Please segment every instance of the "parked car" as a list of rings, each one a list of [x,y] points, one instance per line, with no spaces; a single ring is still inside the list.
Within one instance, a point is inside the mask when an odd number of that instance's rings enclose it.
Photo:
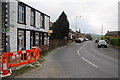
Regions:
[[[80,38],[76,38],[75,41],[75,43],[81,43],[81,42]]]
[[[80,43],[84,41],[84,38],[76,38],[75,41],[76,43]]]
[[[100,39],[95,39],[95,43],[98,43]]]
[[[98,48],[101,48],[102,46],[106,48],[107,48],[107,42],[104,40],[99,40],[98,44]]]

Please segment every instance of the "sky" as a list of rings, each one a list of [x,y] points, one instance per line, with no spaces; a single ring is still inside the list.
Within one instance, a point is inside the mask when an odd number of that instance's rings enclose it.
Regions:
[[[102,25],[103,27],[103,34],[106,34],[108,30],[110,31],[114,31],[118,30],[118,3],[120,0],[20,0],[22,1],[33,7],[50,16],[50,20],[51,22],[55,22],[63,11],[65,12],[68,18],[68,20],[70,24],[70,28],[74,30],[76,30],[76,26],[77,28],[78,31],[80,29],[82,33],[88,33],[97,34],[101,34],[102,30]]]

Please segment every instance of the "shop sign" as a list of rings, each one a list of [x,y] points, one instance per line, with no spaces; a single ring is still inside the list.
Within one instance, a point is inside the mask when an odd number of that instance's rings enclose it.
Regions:
[[[1,29],[2,33],[6,33],[7,31],[7,29],[5,28],[3,28]]]

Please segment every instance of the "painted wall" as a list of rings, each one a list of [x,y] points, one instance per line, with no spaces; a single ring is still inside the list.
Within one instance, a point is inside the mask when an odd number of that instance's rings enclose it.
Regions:
[[[26,25],[17,23],[18,13],[18,1],[16,0],[12,0],[12,2],[10,4],[10,52],[15,51],[17,51],[17,44],[18,46],[17,41],[17,30],[18,28],[27,29],[32,28],[32,26],[30,24],[30,17],[31,13],[30,15],[31,11],[31,8],[27,6],[26,7]],[[35,20],[36,18],[35,26],[39,28],[40,28],[41,24],[40,22],[41,18],[41,16],[40,18],[41,13],[37,11],[35,11],[36,16]],[[26,31],[26,49],[30,49],[30,31]],[[47,16],[45,16],[45,30],[47,31],[49,28],[49,17]]]

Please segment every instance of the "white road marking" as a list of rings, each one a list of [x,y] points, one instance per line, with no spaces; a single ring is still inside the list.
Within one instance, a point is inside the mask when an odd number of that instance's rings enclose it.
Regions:
[[[81,57],[82,59],[90,64],[95,67],[99,67],[98,66],[89,61],[83,57]],[[85,43],[82,47],[81,46],[79,50],[77,50],[78,55],[81,55],[79,51],[88,43]]]
[[[81,58],[84,60],[95,67],[99,67],[98,66],[89,61],[83,57]]]
[[[80,55],[79,50],[77,51],[78,55]]]
[[[79,51],[88,43],[86,43],[77,51],[78,55],[81,55]]]

